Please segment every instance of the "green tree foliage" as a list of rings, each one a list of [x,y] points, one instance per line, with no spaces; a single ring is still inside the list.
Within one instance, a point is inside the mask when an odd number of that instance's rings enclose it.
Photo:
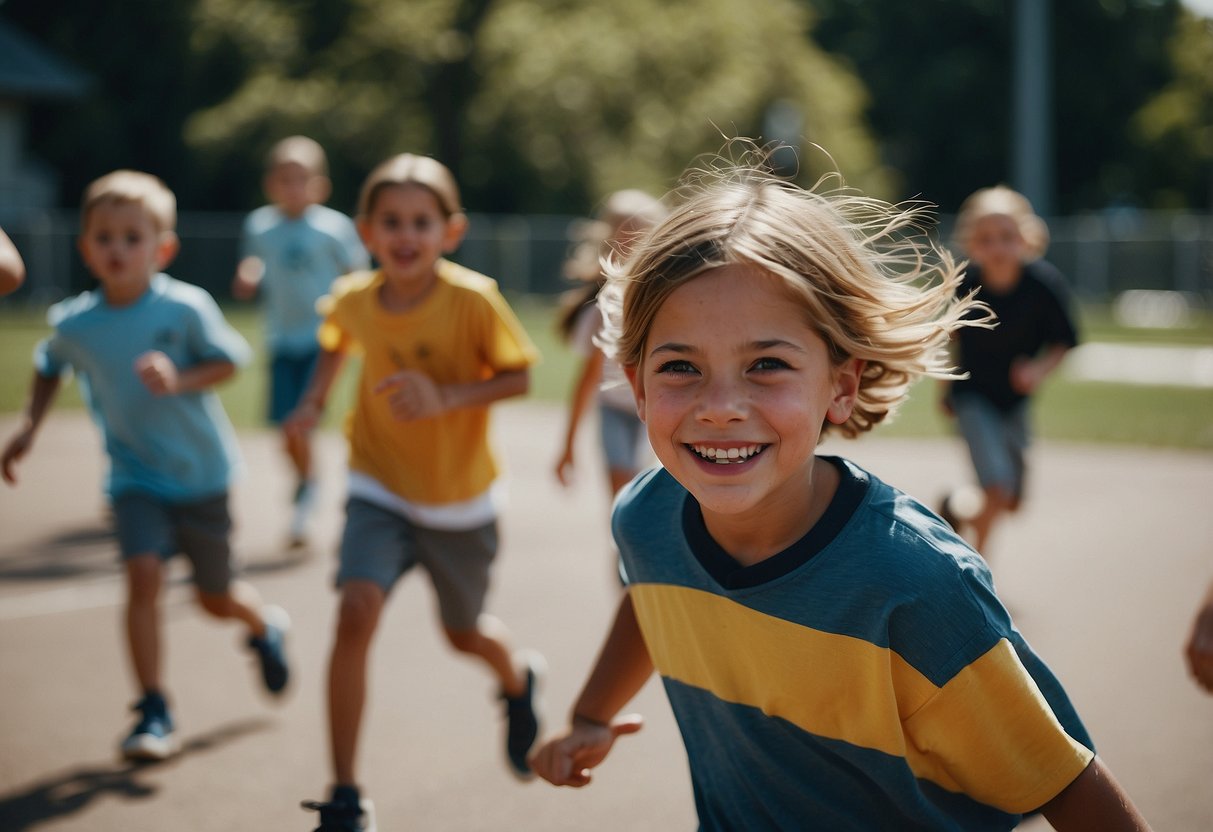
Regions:
[[[1014,0],[922,0],[913,4],[891,0],[805,0],[820,16],[815,32],[820,47],[849,60],[871,93],[869,117],[888,165],[902,172],[901,194],[921,194],[951,211],[971,190],[1010,178]],[[1194,135],[1162,143],[1154,127],[1145,129],[1139,124],[1157,111],[1141,109],[1176,76],[1169,53],[1170,34],[1183,22],[1177,0],[1056,0],[1052,3],[1053,107],[1057,208],[1062,213],[1101,208],[1113,202],[1129,202],[1145,207],[1208,207],[1208,178],[1183,176],[1200,162]],[[1210,78],[1208,59],[1196,72]]]
[[[189,143],[212,167],[289,131],[309,132],[343,160],[350,179],[386,155],[404,150],[430,153],[450,165],[465,189],[465,202],[478,211],[579,211],[611,189],[636,186],[663,192],[693,156],[719,148],[727,135],[761,136],[766,110],[777,100],[802,115],[802,136],[829,149],[834,161],[813,150],[801,154],[806,176],[837,165],[853,185],[887,192],[888,173],[875,165],[874,148],[858,115],[865,94],[855,78],[811,44],[805,10],[792,0],[758,0],[744,5],[725,0],[618,0],[612,4],[518,0],[351,0],[328,29],[326,42],[317,44],[300,22],[299,3],[288,0],[198,0],[193,50],[242,66],[242,80],[222,100],[190,117],[186,133]]]
[[[1150,99],[1132,118],[1131,128],[1141,145],[1157,149],[1153,192],[1150,202],[1161,207],[1183,207],[1194,205],[1213,211],[1213,20],[1185,13],[1179,21],[1169,49],[1174,71],[1173,79]]]

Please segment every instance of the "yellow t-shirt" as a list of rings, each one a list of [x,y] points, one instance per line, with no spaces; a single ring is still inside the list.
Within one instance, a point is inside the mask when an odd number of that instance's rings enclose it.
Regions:
[[[438,284],[420,305],[404,313],[387,313],[378,302],[378,290],[384,279],[379,271],[353,273],[336,280],[331,293],[317,304],[324,318],[318,332],[321,348],[331,351],[358,349],[364,354],[355,405],[345,422],[352,470],[366,474],[408,501],[424,504],[444,504],[468,500],[485,493],[497,475],[497,466],[488,442],[488,406],[460,408],[433,418],[408,422],[396,420],[384,395],[372,393],[377,383],[404,368],[422,371],[439,385],[488,379],[499,373],[527,368],[538,360],[539,353],[492,279],[443,259],[437,264]]]

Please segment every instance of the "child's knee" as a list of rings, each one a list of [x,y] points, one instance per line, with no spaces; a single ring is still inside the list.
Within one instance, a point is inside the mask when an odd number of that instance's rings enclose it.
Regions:
[[[126,565],[128,592],[129,602],[135,605],[153,603],[157,600],[162,582],[162,564],[158,556],[151,555],[128,558]]]
[[[343,587],[339,609],[337,628],[337,639],[363,638],[368,637],[376,627],[384,599],[384,593],[379,587],[364,581],[352,581]]]
[[[200,607],[211,616],[218,618],[229,618],[233,616],[235,603],[230,592],[216,593],[198,591],[195,596]]]
[[[482,652],[483,635],[478,629],[456,630],[444,628],[444,633],[450,645],[458,652],[477,654]]]

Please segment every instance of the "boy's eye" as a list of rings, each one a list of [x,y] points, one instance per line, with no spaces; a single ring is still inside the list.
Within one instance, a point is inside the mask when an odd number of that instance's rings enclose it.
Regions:
[[[787,362],[781,359],[773,357],[761,357],[754,362],[751,369],[758,371],[771,371],[776,370],[787,369],[791,366]]]
[[[125,240],[128,245],[136,245],[141,242],[141,235],[135,233],[131,233],[126,235]]]
[[[675,359],[663,363],[655,370],[659,374],[692,374],[698,372],[693,364],[688,361],[680,359]]]

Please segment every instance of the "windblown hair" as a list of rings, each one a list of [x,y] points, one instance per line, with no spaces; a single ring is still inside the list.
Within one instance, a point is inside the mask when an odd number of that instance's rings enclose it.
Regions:
[[[425,188],[434,194],[442,211],[448,219],[463,212],[459,189],[451,172],[444,164],[430,157],[404,153],[389,158],[374,168],[368,176],[361,189],[358,204],[358,216],[364,218],[370,215],[380,192],[386,187],[405,185],[417,185]]]
[[[822,436],[833,428],[852,438],[890,417],[919,377],[956,378],[947,349],[953,331],[965,325],[988,325],[986,317],[964,318],[976,305],[971,296],[957,298],[962,272],[948,252],[931,242],[921,228],[928,206],[922,203],[893,205],[840,188],[826,189],[829,176],[808,191],[772,173],[766,162],[771,152],[752,148],[739,163],[723,160],[689,172],[678,192],[678,206],[622,264],[611,264],[608,283],[598,298],[607,322],[600,346],[625,366],[642,367],[645,343],[658,310],[675,289],[709,270],[727,265],[748,265],[780,279],[790,301],[802,306],[806,323],[825,340],[835,366],[852,357],[866,362],[851,419],[841,425],[826,424]]]
[[[92,182],[86,189],[83,197],[81,214],[82,226],[86,226],[90,212],[100,204],[136,204],[150,217],[158,232],[162,233],[174,231],[176,222],[176,197],[161,179],[145,172],[121,169],[105,175]]]
[[[327,157],[321,145],[311,138],[300,135],[293,135],[278,141],[267,154],[266,165],[267,170],[288,164],[298,164],[315,176],[328,176],[328,168]]]
[[[1029,200],[1022,194],[1004,185],[979,189],[964,200],[958,212],[952,235],[954,244],[962,251],[967,251],[974,225],[982,218],[993,215],[1001,215],[1010,218],[1016,225],[1024,242],[1023,258],[1027,263],[1043,256],[1049,245],[1050,237],[1047,225],[1035,212]]]

